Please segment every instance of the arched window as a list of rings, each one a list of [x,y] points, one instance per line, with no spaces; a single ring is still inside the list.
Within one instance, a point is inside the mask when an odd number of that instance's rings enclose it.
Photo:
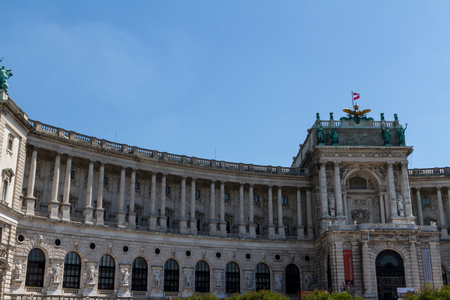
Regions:
[[[178,292],[179,290],[179,268],[178,264],[175,260],[171,259],[165,263],[164,270],[164,291],[171,292]]]
[[[80,256],[75,252],[69,252],[66,256],[64,262],[64,271],[63,284],[63,288],[67,288],[78,289],[80,286],[81,261]]]
[[[270,273],[269,269],[267,265],[263,263],[259,263],[256,268],[255,277],[256,291],[258,291],[264,289],[270,290]]]
[[[300,274],[299,269],[296,265],[292,264],[290,264],[286,267],[285,272],[286,292],[286,294],[297,294],[300,290]]]
[[[226,284],[226,292],[227,294],[240,293],[240,271],[239,267],[236,263],[232,262],[231,262],[227,264],[226,268],[226,272],[225,276],[226,280],[225,286]]]
[[[445,284],[446,286],[448,282],[447,279],[447,272],[444,266],[441,266],[442,272],[442,277],[444,286]]]
[[[109,255],[105,255],[101,258],[99,266],[98,283],[98,289],[103,290],[114,290],[115,265],[114,259]]]
[[[135,291],[146,291],[147,289],[147,279],[148,269],[146,260],[141,257],[137,257],[133,262],[132,269],[132,290]]]
[[[196,264],[195,271],[195,291],[198,292],[209,292],[210,290],[210,270],[208,264],[204,261],[200,261]]]
[[[45,266],[45,257],[43,252],[39,249],[34,249],[30,251],[28,256],[27,271],[26,277],[26,281],[25,285],[31,287],[43,287],[44,280]]]
[[[367,181],[365,178],[359,177],[353,177],[349,179],[349,188],[352,189],[367,189]]]

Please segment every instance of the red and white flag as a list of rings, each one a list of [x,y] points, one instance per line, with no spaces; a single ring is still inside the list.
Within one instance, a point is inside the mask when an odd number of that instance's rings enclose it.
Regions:
[[[353,100],[356,100],[360,98],[360,94],[358,93],[353,93]]]

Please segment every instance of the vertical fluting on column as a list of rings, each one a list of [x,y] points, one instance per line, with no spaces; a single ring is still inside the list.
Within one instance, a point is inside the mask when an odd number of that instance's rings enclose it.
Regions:
[[[319,181],[320,189],[321,209],[322,213],[322,217],[329,217],[328,208],[327,184],[326,181],[326,162],[320,162]]]
[[[420,189],[422,188],[418,187],[416,189],[417,206],[418,212],[419,223],[420,225],[424,225],[423,215],[422,204],[421,194]]]
[[[48,203],[48,208],[49,218],[53,220],[59,220],[59,215],[58,217],[59,209],[59,202],[58,198],[59,194],[59,190],[60,168],[60,161],[61,155],[60,153],[56,153],[55,162],[53,172],[53,179],[52,186],[51,199],[49,205]]]
[[[154,231],[156,230],[157,224],[156,204],[156,174],[157,173],[153,172],[151,178],[150,205],[149,225],[149,230]]]
[[[121,172],[119,190],[119,199],[118,212],[116,213],[117,225],[120,228],[125,228],[125,214],[124,209],[125,189],[125,180],[126,168],[122,166]]]
[[[297,238],[299,239],[303,239],[304,237],[304,229],[302,217],[301,195],[301,191],[300,187],[297,187],[296,199],[296,203],[297,225]]]
[[[249,186],[249,197],[248,201],[249,217],[249,234],[251,238],[256,238],[256,226],[254,222],[254,186],[255,185],[251,184]]]
[[[180,219],[180,233],[184,234],[188,233],[187,227],[186,210],[186,177],[183,176],[182,178],[181,185],[181,197]]]
[[[405,217],[409,218],[413,217],[412,210],[412,206],[411,199],[409,182],[408,173],[408,166],[407,162],[402,162],[401,165],[402,181],[401,188],[404,200],[405,206]]]
[[[239,192],[239,217],[238,232],[240,236],[244,236],[246,233],[246,227],[244,213],[244,183],[240,183]]]
[[[443,203],[441,187],[439,185],[437,188],[436,186],[437,194],[438,205],[439,215],[439,225],[441,228],[441,236],[443,239],[447,239],[448,237],[448,231],[447,229],[445,220]]]
[[[385,209],[383,195],[381,192],[379,195],[380,212],[381,222],[382,223],[386,223],[386,219],[385,218],[386,214]]]
[[[312,239],[313,237],[313,229],[312,210],[312,199],[311,190],[312,189],[308,188],[306,190],[306,197],[307,223],[307,235],[309,239]]]
[[[33,216],[35,213],[35,203],[36,199],[34,195],[34,191],[36,174],[37,154],[38,147],[33,147],[33,148],[30,165],[30,169],[29,176],[27,193],[26,200],[26,215],[29,216]]]
[[[128,217],[129,227],[132,229],[136,228],[136,214],[134,209],[135,203],[135,199],[136,179],[136,169],[133,168],[131,174],[130,187],[129,204]]]
[[[161,231],[166,231],[167,229],[167,218],[165,213],[166,211],[166,185],[167,175],[166,173],[162,173],[161,182],[160,207],[159,222]]]
[[[416,291],[420,289],[420,284],[419,275],[418,277],[419,272],[417,256],[417,252],[415,244],[416,242],[411,240],[410,245],[410,255],[411,271],[408,276],[409,276],[412,282],[412,286]]]
[[[62,207],[62,221],[69,222],[70,220],[70,210],[71,206],[70,201],[71,176],[72,161],[72,157],[70,154],[67,159],[66,167],[65,171],[64,184],[63,198]]]
[[[343,214],[342,192],[341,190],[340,171],[340,162],[335,160],[334,165],[334,191],[336,199],[336,204],[337,216],[342,218]]]
[[[388,180],[389,196],[390,200],[391,212],[391,218],[398,217],[397,206],[394,177],[393,168],[393,162],[389,162],[387,163],[388,169],[388,175],[387,173]]]
[[[215,235],[217,230],[217,222],[215,216],[216,207],[215,194],[216,193],[215,188],[215,181],[211,181],[210,188],[210,213],[209,228],[209,234],[211,235]]]
[[[272,185],[269,185],[268,188],[268,234],[269,238],[273,238],[275,235],[275,226],[273,222],[273,202]]]
[[[345,218],[345,220],[346,224],[350,224],[350,217],[348,211],[348,203],[347,194],[345,191],[342,195],[343,201],[343,207]]]
[[[285,231],[283,223],[283,219],[282,200],[282,186],[278,186],[277,201],[277,205],[278,223],[278,234],[280,238],[284,238],[285,236]]]
[[[104,217],[103,200],[104,180],[104,173],[105,165],[102,161],[100,164],[98,180],[97,200],[96,217],[96,225],[104,225]]]
[[[440,253],[439,244],[438,242],[429,242],[430,248],[430,253],[432,272],[433,284],[433,288],[436,289],[440,289],[443,285],[442,270],[441,257]]]
[[[341,292],[340,291],[341,284],[345,282],[345,275],[344,262],[343,243],[341,242],[335,242],[334,253],[335,259],[335,272],[333,272],[336,276],[334,281],[333,284],[333,291],[337,292]]]
[[[370,251],[368,246],[368,242],[364,242],[362,249],[363,265],[364,286],[365,291],[364,295],[367,299],[374,295],[373,294],[372,281],[372,271],[370,257]]]
[[[197,234],[197,230],[198,230],[197,226],[196,211],[196,178],[193,177],[191,181],[191,187],[190,215],[190,233],[193,234]]]
[[[220,228],[220,232],[222,236],[226,236],[227,235],[225,217],[225,182],[223,181],[221,181],[220,188],[220,225],[219,223]]]
[[[91,160],[89,164],[88,175],[86,192],[85,205],[83,212],[84,216],[84,223],[87,224],[93,224],[93,220],[92,222],[93,216],[92,197],[93,181],[93,177],[94,161]]]

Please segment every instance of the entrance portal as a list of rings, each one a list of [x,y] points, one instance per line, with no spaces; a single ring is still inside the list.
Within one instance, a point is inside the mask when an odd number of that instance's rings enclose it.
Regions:
[[[391,250],[382,251],[377,257],[376,260],[377,290],[378,290],[378,299],[382,300],[386,300],[397,299],[397,287],[405,287],[405,278],[404,265],[402,257],[396,252]]]

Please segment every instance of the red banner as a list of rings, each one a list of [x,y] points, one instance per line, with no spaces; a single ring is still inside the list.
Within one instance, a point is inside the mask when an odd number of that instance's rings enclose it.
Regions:
[[[346,289],[347,288],[352,288],[354,280],[353,265],[352,250],[343,250],[344,260],[345,280]]]

